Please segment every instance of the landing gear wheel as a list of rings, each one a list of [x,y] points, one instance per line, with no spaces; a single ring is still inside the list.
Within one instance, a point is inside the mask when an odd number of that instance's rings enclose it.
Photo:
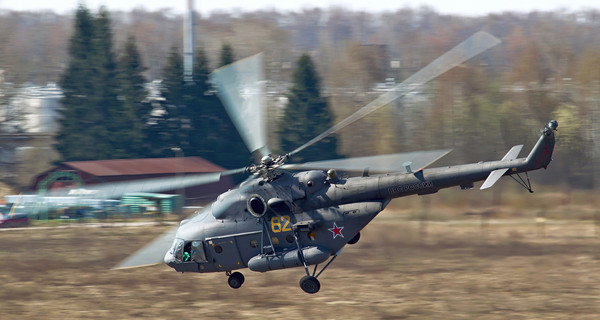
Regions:
[[[348,243],[348,244],[352,245],[358,242],[360,238],[360,232],[356,234]]]
[[[315,277],[307,275],[301,278],[299,283],[301,288],[301,289],[307,293],[312,294],[317,293],[320,289],[320,282]]]
[[[238,272],[235,272],[230,275],[229,274],[228,282],[229,286],[234,289],[237,289],[241,287],[244,282],[245,279],[242,273]]]

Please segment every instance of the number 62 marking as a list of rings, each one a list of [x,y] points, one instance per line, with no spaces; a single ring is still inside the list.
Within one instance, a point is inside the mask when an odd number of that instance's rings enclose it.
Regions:
[[[291,231],[292,231],[291,227],[289,225],[290,221],[290,217],[286,215],[285,216],[277,217],[272,217],[270,221],[273,233],[277,233]]]

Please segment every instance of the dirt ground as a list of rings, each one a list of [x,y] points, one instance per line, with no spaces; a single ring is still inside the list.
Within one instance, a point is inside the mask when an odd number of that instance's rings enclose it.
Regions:
[[[543,229],[532,220],[493,220],[483,229],[477,219],[468,220],[420,223],[401,219],[386,210],[366,227],[358,244],[346,247],[343,253],[321,277],[321,291],[314,295],[304,294],[297,284],[304,271],[298,268],[260,274],[245,269],[246,282],[240,290],[229,289],[225,274],[180,274],[164,265],[128,270],[110,271],[111,267],[169,227],[165,226],[35,229],[0,231],[0,319],[7,319],[234,319],[600,319],[600,238],[591,221],[549,222]]]

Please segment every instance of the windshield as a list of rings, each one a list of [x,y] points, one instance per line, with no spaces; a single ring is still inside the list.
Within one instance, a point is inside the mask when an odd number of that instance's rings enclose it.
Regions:
[[[196,241],[186,242],[181,239],[175,239],[171,249],[171,253],[176,260],[180,262],[193,262],[191,261],[200,262],[207,262],[207,261],[202,241]]]
[[[173,244],[172,246],[172,250],[171,254],[174,256],[177,261],[181,261],[183,256],[183,251],[184,241],[181,239],[175,239]]]

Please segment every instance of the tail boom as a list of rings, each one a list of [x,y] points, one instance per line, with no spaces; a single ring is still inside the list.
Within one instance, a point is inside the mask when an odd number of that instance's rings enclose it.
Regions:
[[[386,186],[380,190],[382,197],[399,197],[411,194],[425,194],[435,192],[443,188],[458,186],[472,187],[473,182],[485,180],[481,189],[486,189],[494,185],[502,176],[522,173],[547,167],[551,161],[555,143],[554,131],[557,130],[558,124],[554,119],[545,126],[539,139],[529,154],[526,158],[516,158],[523,145],[514,146],[501,160],[439,168],[425,169],[414,174],[398,177],[396,182],[385,184],[380,182],[380,186]],[[402,186],[396,188],[393,184]],[[407,188],[407,185],[416,187]]]
[[[514,146],[502,160],[425,169],[421,169],[415,172],[379,175],[366,177],[355,177],[332,182],[332,186],[323,190],[324,194],[318,193],[312,196],[310,208],[319,208],[357,202],[397,198],[416,194],[421,195],[434,193],[441,189],[458,186],[465,189],[472,188],[474,182],[487,180],[484,184],[484,189],[491,187],[501,176],[516,174],[547,167],[551,160],[555,141],[554,132],[558,124],[553,120],[545,127],[539,140],[526,158],[516,158],[522,146]]]

